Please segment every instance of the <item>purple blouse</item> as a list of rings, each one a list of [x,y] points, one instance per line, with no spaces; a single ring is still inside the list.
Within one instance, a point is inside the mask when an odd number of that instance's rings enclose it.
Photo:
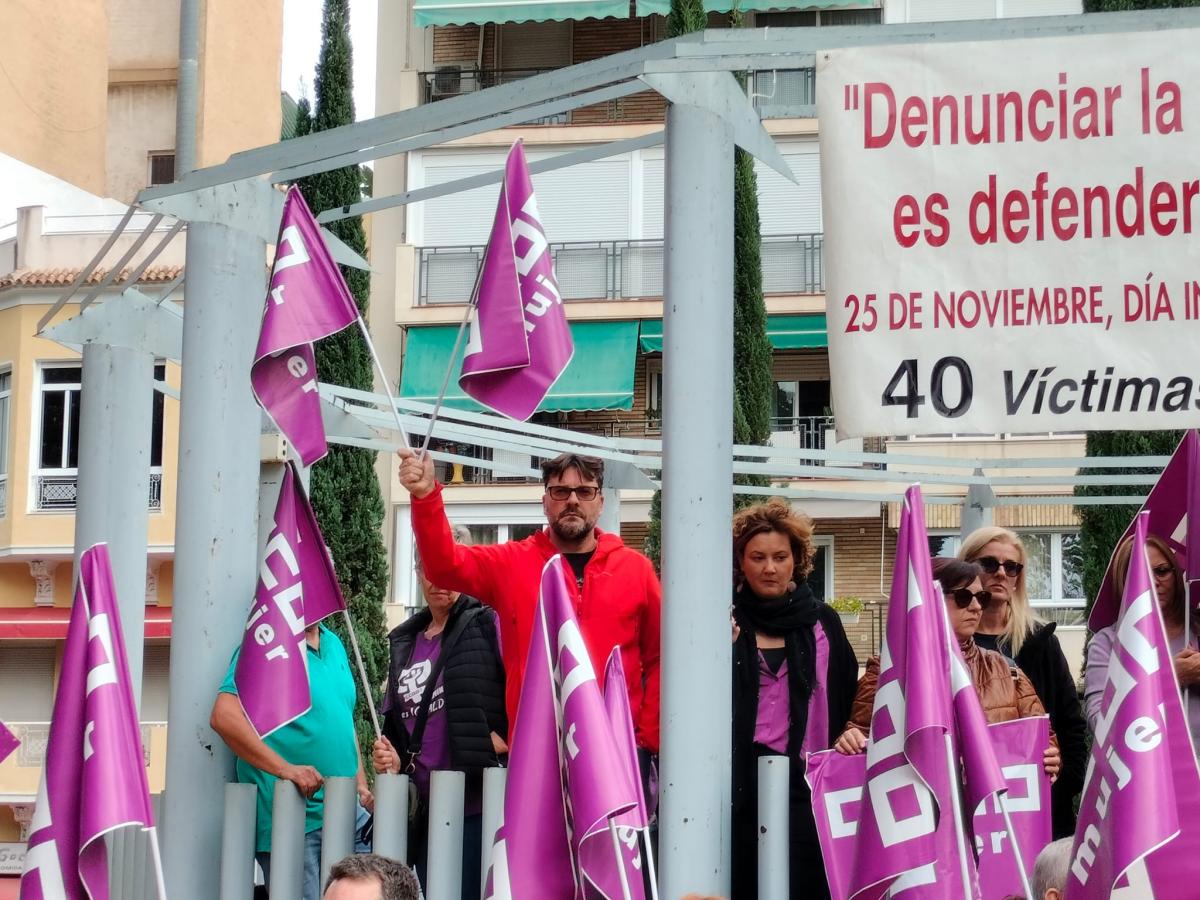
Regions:
[[[786,659],[780,666],[778,672],[772,672],[760,650],[759,655],[760,684],[754,741],[783,755],[787,755],[788,733],[790,724],[789,691]],[[816,683],[809,700],[807,724],[799,755],[802,760],[808,752],[829,749],[829,724],[826,686],[829,660],[829,644],[827,636],[819,622],[814,625],[816,657],[815,665]]]

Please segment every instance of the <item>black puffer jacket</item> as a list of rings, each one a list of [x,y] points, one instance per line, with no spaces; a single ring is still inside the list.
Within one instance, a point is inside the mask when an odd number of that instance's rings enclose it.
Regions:
[[[1051,790],[1053,835],[1055,839],[1072,836],[1075,830],[1074,798],[1082,790],[1088,759],[1086,722],[1082,710],[1077,686],[1056,635],[1056,623],[1050,623],[1035,628],[1026,639],[1015,659],[1018,666],[1029,678],[1048,714],[1051,728],[1057,737],[1062,758],[1062,769]],[[1005,652],[1010,652],[1005,644]]]
[[[443,632],[441,652],[444,656],[443,681],[451,764],[454,769],[467,773],[469,791],[480,781],[482,769],[499,764],[490,735],[494,731],[507,741],[508,725],[505,707],[505,673],[501,660],[495,612],[474,598],[462,594],[454,604]],[[410,661],[417,635],[426,629],[432,620],[431,612],[425,608],[394,629],[389,635],[390,657],[386,692],[393,692],[403,670]],[[383,731],[402,756],[408,745],[408,733],[400,719],[400,709],[388,703],[390,707],[384,718]]]

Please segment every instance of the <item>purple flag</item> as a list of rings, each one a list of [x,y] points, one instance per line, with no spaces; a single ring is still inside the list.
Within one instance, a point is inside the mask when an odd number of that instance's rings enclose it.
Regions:
[[[1200,878],[1200,845],[1194,820],[1200,796],[1200,778],[1164,627],[1144,548],[1152,513],[1140,512],[1134,521],[1134,543],[1091,754],[1072,853],[1066,895],[1068,899],[1124,897],[1193,898]]]
[[[1050,798],[1050,782],[1042,762],[1044,750],[1049,744],[1050,727],[1048,717],[1039,716],[988,725],[991,746],[1003,770],[1005,786],[1004,800],[1026,875],[1031,875],[1037,855],[1052,838]],[[972,825],[979,868],[980,887],[984,898],[997,898],[1025,894],[1008,825],[1000,808],[998,795],[992,795],[975,806]]]
[[[916,485],[907,490],[898,539],[886,634],[866,756],[866,790],[851,879],[851,897],[878,898],[889,892],[911,891],[908,897],[978,897],[977,877],[963,822],[955,740],[956,705],[949,689],[954,671],[943,597],[932,581],[921,491]],[[955,677],[955,688],[961,688],[961,677]]]
[[[525,420],[531,416],[573,357],[573,344],[521,142],[515,142],[509,153],[496,213],[480,275],[476,315],[472,323],[459,383],[464,392],[485,406],[514,419]]]
[[[20,746],[20,742],[12,732],[0,721],[0,764],[12,753]]]
[[[325,456],[327,448],[317,389],[317,373],[312,343],[346,328],[358,319],[359,311],[339,269],[329,253],[315,221],[298,188],[292,186],[285,200],[274,264],[250,380],[258,402],[293,445],[305,467]]]
[[[1188,429],[1138,512],[1149,515],[1147,531],[1160,537],[1171,547],[1189,582],[1200,581],[1200,528],[1188,529],[1188,521],[1200,521],[1200,437],[1195,430]],[[1089,629],[1094,632],[1110,625],[1117,620],[1121,602],[1113,587],[1113,566],[1111,558],[1087,622]],[[1121,540],[1133,534],[1134,525],[1132,520]]]
[[[21,897],[30,900],[58,898],[105,900],[109,898],[104,834],[129,825],[154,826],[138,720],[135,707],[107,549],[102,543],[83,552],[48,739],[45,766],[39,789],[21,884]]]
[[[540,900],[581,900],[585,897],[620,898],[620,871],[608,821],[636,807],[637,797],[611,729],[599,687],[566,588],[561,557],[555,556],[546,564],[511,747],[502,823],[496,834],[487,897],[502,900],[536,897]]]
[[[866,777],[866,754],[847,756],[831,750],[808,755],[806,778],[812,789],[814,815],[832,896],[837,900],[848,898],[862,811]],[[1049,781],[1041,765],[1042,753],[1048,741],[1048,721],[1044,716],[988,726],[988,739],[1005,774],[1009,812],[1028,872],[1037,853],[1050,839]],[[986,800],[974,815],[974,832],[979,861],[982,896],[990,900],[1012,894],[1023,895],[1002,816],[994,800]],[[897,897],[921,896],[915,888],[911,894],[893,886]]]
[[[308,679],[305,628],[346,607],[327,551],[293,465],[286,467],[275,514],[274,525],[262,554],[255,599],[246,623],[234,678],[241,704],[255,731],[263,737],[306,713],[312,704]]]
[[[639,834],[650,826],[638,760],[635,733],[628,696],[628,684],[624,673],[620,647],[614,646],[606,665],[603,697],[605,709],[620,758],[628,778],[633,787],[637,802],[635,806],[615,819],[621,844],[622,859],[631,898],[641,900],[645,897],[643,875],[644,860],[640,851]],[[607,896],[622,896],[620,880],[601,886]],[[614,868],[608,871],[619,879],[619,873]],[[594,845],[600,853],[605,852]]]

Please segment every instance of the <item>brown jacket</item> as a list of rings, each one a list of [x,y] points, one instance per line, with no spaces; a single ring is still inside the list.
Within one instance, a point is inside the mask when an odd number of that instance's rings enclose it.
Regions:
[[[1026,717],[1045,715],[1045,711],[1029,679],[1000,653],[978,647],[972,639],[960,645],[967,668],[982,704],[987,721],[991,724]],[[847,727],[853,726],[869,736],[870,722],[880,669],[878,656],[868,659],[865,673],[859,682]],[[1057,740],[1052,731],[1051,742],[1057,747]]]

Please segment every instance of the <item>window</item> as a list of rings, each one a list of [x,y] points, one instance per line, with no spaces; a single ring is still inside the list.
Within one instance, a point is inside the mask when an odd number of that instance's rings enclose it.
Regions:
[[[55,647],[25,646],[10,643],[0,646],[0,720],[9,723],[48,723],[52,712],[55,659]]]
[[[826,428],[825,411],[830,407],[830,383],[826,381],[796,380],[775,380],[771,398],[772,431],[790,431],[820,429]]]
[[[646,360],[647,385],[646,390],[646,405],[647,427],[649,431],[661,430],[662,424],[663,396],[663,381],[662,360],[659,358]]]
[[[8,452],[10,429],[11,388],[11,369],[2,369],[0,373],[0,517],[5,516],[7,505]]]
[[[834,540],[832,536],[814,536],[812,540],[814,547],[813,568],[807,580],[808,585],[816,599],[823,602],[833,597],[834,551]]]
[[[35,444],[36,468],[33,504],[35,509],[44,511],[73,510],[76,504],[81,402],[81,365],[52,364],[42,367],[40,374],[37,438]],[[152,392],[150,451],[151,477],[149,504],[152,509],[161,508],[161,474],[163,443],[164,397],[156,390]],[[155,364],[153,375],[155,380],[164,381],[166,374],[165,363]]]
[[[149,154],[149,182],[150,186],[169,184],[175,182],[175,155],[172,151],[153,153]]]
[[[1056,622],[1061,626],[1083,626],[1086,601],[1082,584],[1082,556],[1079,534],[1075,531],[1030,531],[1018,530],[1026,552],[1026,589],[1031,604],[1044,619]],[[957,535],[931,535],[928,540],[931,556],[955,556],[962,542]]]

